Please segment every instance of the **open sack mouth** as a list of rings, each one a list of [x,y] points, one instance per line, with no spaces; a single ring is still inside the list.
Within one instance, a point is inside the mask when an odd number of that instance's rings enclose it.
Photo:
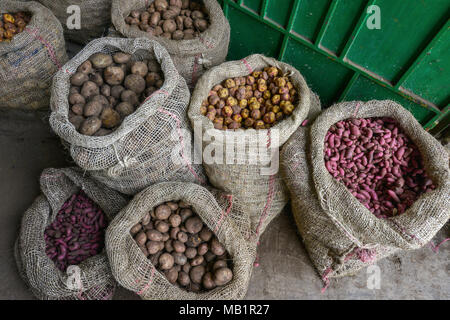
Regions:
[[[405,133],[394,119],[386,117],[381,118],[349,119],[340,121],[331,127],[326,135],[324,153],[325,165],[328,171],[336,180],[341,181],[354,196],[369,210],[379,218],[387,218],[404,213],[422,194],[435,189],[435,185],[426,173],[422,157],[417,147]]]

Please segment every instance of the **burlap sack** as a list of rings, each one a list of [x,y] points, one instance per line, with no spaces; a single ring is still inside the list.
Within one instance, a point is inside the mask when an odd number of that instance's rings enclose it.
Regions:
[[[42,4],[51,10],[63,26],[66,39],[81,44],[85,44],[94,39],[102,36],[111,23],[111,0],[37,0]],[[71,10],[68,14],[68,8],[75,8],[75,6],[79,7],[80,19],[80,30],[72,27],[73,22],[71,16],[79,12]]]
[[[46,254],[45,249],[44,231],[47,226],[52,223],[64,202],[74,194],[82,190],[103,210],[109,221],[126,205],[126,199],[118,193],[88,178],[80,169],[73,168],[65,169],[47,169],[42,173],[40,181],[42,194],[25,213],[22,219],[19,235],[15,247],[15,257],[20,274],[35,296],[45,300],[90,299],[88,300],[110,299],[114,292],[116,285],[111,273],[105,251],[84,261],[78,265],[81,278],[81,286],[75,285],[71,281],[73,274],[60,271]]]
[[[192,136],[186,112],[190,96],[189,91],[184,80],[177,72],[167,51],[156,42],[146,39],[133,39],[101,38],[90,43],[55,76],[52,92],[50,124],[53,129],[64,141],[77,165],[86,170],[96,179],[114,189],[127,194],[134,194],[153,183],[173,180],[203,183],[205,179],[201,166],[191,164],[191,154]],[[133,59],[155,59],[160,63],[165,79],[163,87],[157,91],[132,114],[126,118],[118,129],[109,135],[101,137],[93,137],[80,134],[68,120],[68,116],[70,108],[68,98],[71,74],[75,72],[78,66],[93,54],[99,52],[110,53],[120,51],[133,54]]]
[[[210,191],[198,185],[190,183],[168,182],[151,186],[140,193],[120,212],[107,229],[106,240],[106,247],[113,274],[120,285],[138,294],[142,299],[151,300],[179,300],[183,299],[192,300],[242,299],[247,291],[255,257],[255,244],[247,241],[243,236],[242,232],[246,226],[245,216],[235,213],[233,197],[214,190]],[[203,293],[196,293],[188,292],[170,283],[163,274],[156,270],[150,260],[143,254],[130,234],[130,229],[141,220],[148,211],[160,204],[171,200],[175,201],[182,200],[193,206],[194,209],[207,226],[215,233],[219,240],[226,248],[233,260],[233,280],[225,286]]]
[[[165,47],[171,56],[176,67],[180,74],[186,81],[189,87],[193,87],[201,75],[208,69],[224,62],[227,55],[230,38],[230,26],[217,0],[203,0],[210,17],[210,27],[197,38],[192,40],[178,40],[178,41],[152,36],[147,33],[132,27],[125,23],[125,18],[129,15],[132,10],[141,10],[147,8],[154,0],[113,0],[111,13],[113,25],[119,33],[128,38],[134,38],[145,37],[157,41]]]
[[[214,187],[230,193],[243,205],[242,210],[250,215],[249,228],[253,233],[247,236],[259,237],[273,218],[280,213],[288,200],[288,194],[285,186],[278,171],[279,148],[286,142],[291,135],[307,117],[312,104],[315,110],[320,109],[320,103],[308,87],[304,79],[296,69],[289,65],[261,55],[253,55],[239,61],[227,62],[206,72],[199,81],[194,91],[188,113],[193,128],[201,128],[194,131],[196,141],[203,141],[203,161],[205,170],[210,181]],[[220,83],[227,78],[243,76],[269,65],[276,66],[290,75],[292,81],[299,93],[300,98],[292,115],[269,130],[249,130],[223,131],[214,129],[212,122],[200,113],[201,105],[213,86]],[[271,160],[275,170],[266,170],[269,165],[261,161],[251,163],[253,159]],[[211,161],[205,158],[211,153],[211,149],[216,150],[217,160]],[[209,139],[214,135],[217,139]]]
[[[64,38],[60,23],[50,11],[38,3],[34,2],[8,1],[0,1],[0,13],[14,13],[20,11],[25,11],[32,14],[32,19],[23,32],[15,35],[11,42],[0,42],[0,108],[6,108],[35,110],[41,108],[48,108],[50,99],[50,89],[53,76],[67,60]]]
[[[301,235],[314,265],[326,283],[332,278],[355,274],[360,269],[399,250],[408,250],[420,248],[429,242],[450,217],[450,173],[448,163],[448,155],[438,141],[428,134],[408,111],[393,101],[350,102],[340,103],[329,108],[320,115],[310,128],[300,128],[284,146],[281,154],[283,175],[291,194],[292,210]],[[379,219],[358,201],[342,183],[335,180],[324,166],[324,148],[325,136],[330,127],[337,122],[349,118],[369,118],[371,117],[390,117],[396,119],[405,132],[417,146],[422,154],[427,172],[437,188],[431,192],[424,194],[403,214],[387,219]]]

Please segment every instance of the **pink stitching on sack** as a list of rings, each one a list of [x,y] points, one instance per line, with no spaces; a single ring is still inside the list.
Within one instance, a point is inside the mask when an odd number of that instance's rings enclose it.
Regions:
[[[152,267],[152,272],[150,278],[148,282],[144,288],[137,292],[138,295],[142,295],[150,286],[153,280],[153,279],[155,272],[155,267]]]
[[[322,281],[324,282],[324,286],[321,290],[322,295],[328,288],[330,284],[330,281],[328,277],[329,273],[333,272],[331,267],[328,267],[325,271],[323,275],[322,276]]]
[[[214,46],[211,44],[205,39],[201,37],[199,37],[199,39],[208,49],[212,49]]]
[[[233,200],[233,196],[231,195],[226,195],[225,197],[227,198],[228,202],[228,206],[226,210],[226,212],[223,210],[220,218],[216,225],[214,232],[215,233],[217,233],[224,218],[228,216],[232,207]]]
[[[353,113],[353,117],[356,117],[360,107],[360,103],[357,103],[354,114]]]
[[[42,43],[47,50],[50,57],[53,62],[58,68],[58,69],[62,69],[62,65],[60,64],[58,60],[54,49],[51,43],[50,43],[41,36],[39,34],[37,29],[27,28],[25,28],[26,31],[33,36]]]
[[[435,253],[438,253],[439,249],[440,246],[446,242],[450,240],[450,238],[447,238],[445,239],[437,245],[434,245],[434,244],[431,240],[430,245],[432,249]]]
[[[163,109],[159,109],[159,111],[168,115],[173,118],[176,122],[179,136],[180,143],[182,148],[181,149],[181,155],[187,166],[189,170],[200,183],[203,184],[206,182],[196,174],[188,160],[185,156],[184,151],[185,150],[183,138],[181,130],[181,122],[176,115],[168,111]]]
[[[270,175],[269,184],[269,192],[267,198],[266,204],[265,206],[258,225],[256,230],[256,234],[258,237],[260,229],[267,215],[267,212],[271,205],[271,203],[273,199],[274,194],[274,190],[275,174],[271,176]],[[267,148],[270,148],[271,144],[271,132],[269,128],[267,132],[268,137]]]
[[[250,73],[253,73],[253,69],[252,68],[245,58],[243,59],[242,60],[242,61]]]

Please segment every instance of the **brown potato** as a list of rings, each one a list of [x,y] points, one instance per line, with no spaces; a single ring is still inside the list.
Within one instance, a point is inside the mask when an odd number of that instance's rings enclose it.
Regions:
[[[169,218],[172,212],[170,208],[166,205],[163,204],[163,205],[158,206],[155,211],[155,216],[156,214],[157,219],[161,220],[165,220]]]
[[[87,103],[84,108],[84,116],[87,117],[94,116],[98,116],[102,113],[103,107],[103,105],[98,101],[91,101]]]
[[[124,71],[121,67],[111,66],[110,66],[105,69],[104,74],[105,81],[110,85],[112,86],[119,85],[123,82],[125,75]]]
[[[206,271],[205,267],[201,265],[193,267],[190,270],[190,278],[193,283],[200,284],[202,281],[202,279]]]
[[[203,287],[207,290],[211,290],[215,288],[216,286],[215,282],[214,282],[212,273],[208,272],[203,276],[202,283]]]
[[[130,90],[126,90],[121,93],[121,99],[123,102],[127,102],[134,106],[137,106],[139,103],[139,99],[135,92]]]
[[[189,285],[190,283],[190,278],[187,272],[183,271],[180,271],[178,275],[178,282],[180,286],[185,287]]]
[[[114,62],[118,64],[127,64],[131,59],[131,55],[126,53],[120,52],[119,52],[115,54],[114,53],[113,58]]]
[[[195,267],[196,266],[200,265],[205,261],[203,256],[197,255],[199,256],[194,257],[191,261],[191,266]]]
[[[144,91],[146,87],[146,83],[143,77],[140,76],[135,74],[129,74],[125,79],[124,84],[125,88],[126,88],[136,93],[136,94],[140,94]]]
[[[186,249],[185,254],[186,255],[188,259],[192,259],[196,257],[197,255],[197,249],[192,247],[190,247]]]
[[[141,61],[137,61],[132,64],[131,71],[132,73],[140,76],[144,78],[147,74],[148,72],[148,68],[147,63]]]
[[[184,32],[181,30],[175,30],[172,34],[172,39],[175,40],[182,40],[184,37]]]
[[[194,26],[197,30],[201,32],[205,31],[208,27],[208,22],[204,19],[197,19],[195,20],[194,21]]]
[[[185,226],[188,232],[192,234],[194,234],[199,233],[202,229],[204,225],[202,220],[197,216],[193,217],[191,217],[186,220],[185,222]]]
[[[109,85],[105,84],[100,88],[100,92],[103,96],[108,97],[111,95],[111,87]]]
[[[192,210],[188,208],[184,208],[180,211],[180,215],[182,219],[182,222],[185,222],[188,218],[192,216],[193,214]]]
[[[81,86],[86,82],[89,80],[89,76],[87,74],[79,72],[78,72],[71,76],[70,81],[73,86]]]
[[[155,0],[154,3],[155,9],[160,12],[166,10],[168,10],[167,9],[169,5],[167,1],[165,0]]]
[[[159,258],[159,265],[162,270],[168,270],[172,268],[174,264],[174,259],[172,255],[168,253],[163,253]]]
[[[165,275],[168,280],[171,284],[175,284],[177,282],[178,278],[178,272],[175,267],[165,272]]]
[[[200,244],[197,249],[199,255],[202,256],[208,252],[209,248],[208,243],[205,242],[205,243]]]
[[[81,90],[81,95],[86,98],[86,99],[96,95],[99,95],[99,87],[95,83],[91,81],[88,81],[84,83]]]
[[[188,235],[188,241],[186,243],[187,246],[192,247],[197,247],[201,244],[202,240],[201,239],[198,235],[199,234],[192,234]]]
[[[95,68],[99,69],[103,69],[109,66],[113,63],[113,60],[111,56],[103,53],[97,53],[93,55],[89,58],[89,59],[94,67]]]
[[[199,235],[202,240],[206,242],[210,241],[213,235],[212,231],[206,226],[205,225],[201,231],[200,231]]]
[[[233,277],[233,273],[231,269],[227,268],[220,268],[214,271],[214,281],[217,286],[223,286],[230,282],[231,281]]]
[[[137,234],[140,230],[141,232],[142,227],[143,226],[139,223],[135,225],[131,228],[130,232],[133,236]]]
[[[164,250],[165,250],[170,253],[172,253],[174,251],[173,244],[173,240],[167,240],[166,242],[165,240],[164,246]]]
[[[213,265],[212,270],[215,271],[217,269],[223,268],[227,268],[228,266],[227,261],[225,260],[217,260]]]
[[[148,249],[149,254],[155,254],[160,251],[161,251],[161,247],[160,244],[161,242],[154,241],[150,241],[146,243],[147,251]]]
[[[70,95],[69,96],[69,103],[73,105],[78,104],[82,104],[83,106],[86,102],[86,100],[81,94],[77,93],[74,93]]]
[[[79,130],[82,124],[85,120],[86,119],[82,116],[76,115],[72,115],[70,116],[69,117],[69,122],[74,126],[76,130]]]
[[[163,221],[157,221],[155,225],[156,229],[162,233],[165,233],[169,231],[169,224],[167,222]]]
[[[117,99],[120,99],[121,97],[122,92],[126,90],[125,89],[123,86],[119,85],[115,86],[114,85],[111,89],[111,96]]]
[[[102,125],[106,128],[110,129],[115,127],[119,125],[121,121],[121,117],[117,111],[113,109],[108,107],[103,110],[100,117],[102,121]]]
[[[188,236],[185,231],[180,231],[179,233],[178,231],[177,238],[178,240],[184,243],[188,241]]]
[[[147,236],[149,240],[154,241],[162,241],[163,237],[161,233],[158,231],[154,229],[150,230],[149,229],[146,233],[146,237]]]
[[[171,227],[176,228],[174,227],[178,227],[181,223],[181,216],[177,214],[173,214],[169,217],[169,221],[171,225]]]
[[[216,237],[213,237],[213,238],[210,243],[210,248],[211,252],[218,256],[219,256],[225,253],[225,248],[219,241]]]
[[[90,74],[93,70],[91,61],[87,60],[78,67],[77,72],[79,72],[85,74]]]
[[[97,72],[90,74],[89,79],[93,82],[99,87],[101,87],[104,83],[104,81],[101,73]]]
[[[187,262],[187,258],[184,253],[180,252],[173,252],[172,254],[175,263],[181,266],[186,264]]]
[[[79,116],[83,115],[84,109],[84,105],[82,104],[76,104],[71,107],[71,111],[76,115],[80,115]]]
[[[184,243],[178,240],[174,240],[176,241],[173,241],[173,247],[176,252],[183,253],[186,251],[186,247]]]
[[[135,111],[133,105],[132,105],[128,102],[123,102],[116,106],[116,110],[120,115],[123,118],[127,117],[127,116],[132,114]]]
[[[84,120],[79,129],[80,129],[80,133],[86,135],[91,136],[95,134],[100,128],[102,124],[101,120],[97,117],[93,116],[94,117],[90,117],[85,120]]]
[[[136,235],[135,239],[139,246],[143,246],[145,245],[147,241],[147,237],[145,233],[141,231],[142,232],[140,232]]]
[[[162,27],[163,31],[170,34],[174,32],[176,30],[177,26],[174,20],[170,19],[166,20],[164,20]]]

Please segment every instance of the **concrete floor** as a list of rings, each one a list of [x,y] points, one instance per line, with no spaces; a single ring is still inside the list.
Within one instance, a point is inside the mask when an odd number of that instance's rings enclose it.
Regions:
[[[377,262],[381,272],[381,289],[371,290],[367,288],[368,273],[364,269],[356,276],[332,281],[330,288],[322,295],[320,290],[323,284],[315,272],[298,235],[292,218],[287,208],[269,227],[263,236],[259,250],[260,258],[260,266],[254,270],[247,296],[248,299],[450,299],[450,243],[444,244],[437,254],[427,247],[411,252],[405,252]],[[57,137],[53,135],[46,121],[47,114],[0,112],[0,212],[1,216],[0,231],[0,299],[33,299],[32,295],[18,275],[13,255],[13,245],[17,235],[21,216],[39,193],[39,175],[44,168],[70,166],[70,159],[63,149]],[[139,299],[136,295],[122,288],[117,291],[114,299]],[[435,243],[450,236],[450,229],[448,225],[435,237]]]

